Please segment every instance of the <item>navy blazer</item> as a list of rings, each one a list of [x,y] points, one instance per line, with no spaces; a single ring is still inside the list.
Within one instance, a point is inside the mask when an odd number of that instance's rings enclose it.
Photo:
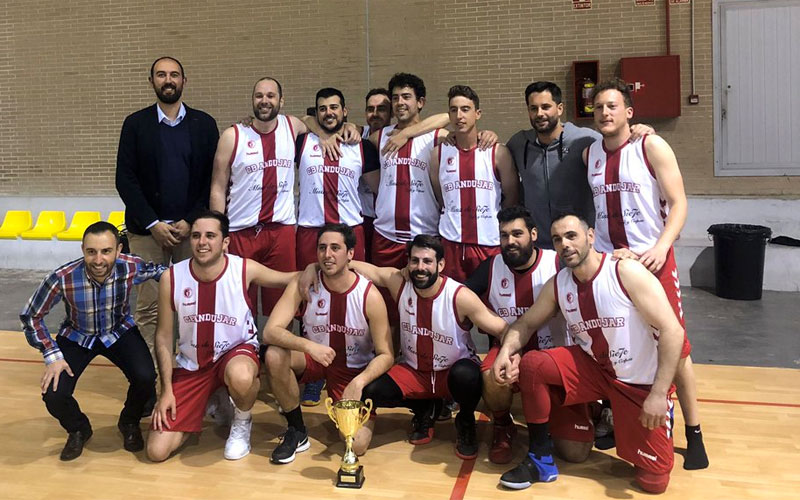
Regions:
[[[156,103],[126,117],[122,127],[117,155],[116,188],[126,208],[125,223],[128,231],[141,235],[150,234],[146,227],[160,218],[161,200],[170,194],[160,192],[159,173],[163,159]],[[191,145],[189,191],[183,219],[196,210],[208,207],[213,163],[219,136],[219,131],[215,120],[205,112],[184,105],[186,110],[184,121],[188,123]]]

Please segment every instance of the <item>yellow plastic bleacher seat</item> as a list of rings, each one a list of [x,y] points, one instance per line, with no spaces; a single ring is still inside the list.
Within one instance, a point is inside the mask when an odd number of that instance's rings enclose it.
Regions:
[[[58,240],[67,241],[81,241],[85,230],[90,225],[101,220],[100,212],[94,211],[76,211],[73,217],[69,227],[66,231],[59,232],[56,236]]]
[[[119,229],[122,229],[125,224],[125,211],[111,211],[107,220],[107,221]]]
[[[31,229],[21,233],[20,238],[30,240],[48,240],[52,239],[54,235],[62,231],[66,228],[66,219],[64,211],[43,211],[39,213],[35,226]]]
[[[5,239],[15,239],[23,232],[32,228],[32,215],[30,211],[20,210],[10,210],[6,212],[2,225],[0,228],[0,238]]]

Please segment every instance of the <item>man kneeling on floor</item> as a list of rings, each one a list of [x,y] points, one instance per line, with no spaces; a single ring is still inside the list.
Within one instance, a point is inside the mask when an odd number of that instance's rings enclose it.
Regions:
[[[258,375],[259,368],[257,331],[251,312],[247,291],[251,284],[274,288],[286,286],[296,274],[271,270],[251,260],[226,253],[229,242],[229,222],[225,215],[213,211],[203,211],[191,221],[190,238],[192,258],[173,265],[160,282],[156,347],[162,391],[153,415],[153,429],[148,436],[147,453],[150,460],[158,462],[165,460],[186,441],[190,433],[200,433],[208,398],[222,385],[226,386],[234,404],[234,416],[224,454],[228,460],[238,460],[250,452],[251,411],[260,386]],[[174,369],[172,364],[173,322],[175,314],[178,318],[179,332],[177,362],[179,367]]]
[[[271,456],[272,463],[283,464],[292,462],[297,452],[306,451],[310,446],[300,407],[298,381],[305,383],[326,379],[328,393],[335,402],[341,399],[361,400],[363,388],[390,368],[394,360],[386,307],[381,295],[372,282],[347,267],[353,257],[356,239],[353,229],[346,224],[325,224],[317,233],[318,286],[310,292],[304,305],[297,279],[291,282],[274,308],[265,328],[264,340],[269,346],[266,352],[266,363],[272,388],[289,426]],[[358,456],[365,452],[371,439],[374,424],[370,419],[355,435],[353,450]],[[300,305],[303,305],[303,337],[295,336],[287,329]]]

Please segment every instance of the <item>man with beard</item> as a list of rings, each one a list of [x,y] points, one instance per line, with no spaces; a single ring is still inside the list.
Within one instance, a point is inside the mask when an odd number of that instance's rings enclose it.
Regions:
[[[328,159],[322,152],[321,142],[340,132],[348,113],[343,94],[336,88],[323,88],[316,93],[316,119],[323,132],[318,135],[312,132],[299,135],[296,142],[297,161],[299,180],[299,211],[296,244],[297,269],[304,269],[307,265],[317,261],[317,242],[319,229],[325,224],[340,223],[350,226],[355,235],[354,259],[365,261],[365,246],[361,200],[358,191],[358,186],[363,174],[379,168],[377,151],[370,141],[351,145],[341,144],[338,160]]]
[[[445,266],[443,247],[438,237],[418,234],[408,245],[408,261],[407,272],[411,281],[406,281],[401,270],[389,267],[380,268],[370,264],[356,261],[351,264],[351,268],[366,276],[378,285],[388,288],[392,296],[397,298],[400,321],[400,348],[404,361],[394,365],[391,369],[364,388],[361,399],[371,398],[376,407],[407,406],[414,414],[409,442],[415,445],[428,443],[433,439],[434,424],[440,409],[435,401],[451,398],[460,405],[460,410],[455,419],[457,432],[456,455],[463,459],[476,458],[478,450],[474,412],[481,397],[481,383],[480,364],[470,332],[473,324],[493,336],[500,336],[506,326],[505,322],[488,310],[476,295],[459,283],[440,274]]]
[[[78,379],[93,358],[101,354],[122,370],[129,382],[127,397],[118,422],[125,450],[133,452],[143,449],[144,445],[139,423],[147,401],[155,396],[155,370],[147,346],[130,313],[129,299],[133,286],[153,278],[157,279],[166,267],[145,262],[138,256],[121,254],[122,246],[117,228],[107,222],[96,222],[85,230],[81,247],[84,257],[63,265],[45,278],[19,314],[28,344],[42,351],[46,368],[41,380],[41,393],[47,409],[69,434],[60,456],[63,461],[73,460],[81,455],[85,443],[93,433],[88,417],[81,411],[73,395]],[[43,319],[62,298],[65,304],[66,315],[54,342]]]
[[[498,214],[501,255],[491,257],[483,262],[464,284],[483,299],[493,311],[510,325],[537,301],[545,283],[556,274],[560,267],[558,255],[554,250],[536,248],[537,229],[529,212],[520,205],[502,209]],[[510,413],[513,395],[520,388],[514,385],[498,384],[490,371],[500,348],[499,342],[492,338],[491,347],[481,366],[483,378],[483,396],[486,406],[492,413],[494,423],[493,438],[489,453],[490,462],[501,464],[509,463],[512,458],[512,442],[516,429]],[[552,406],[550,417],[555,424],[551,430],[557,454],[569,462],[583,462],[590,453],[594,436],[587,405],[583,404],[565,407],[557,403]],[[521,351],[549,349],[556,346],[569,345],[563,316],[559,313],[534,333]]]
[[[251,410],[260,387],[257,331],[248,302],[246,291],[251,283],[266,287],[285,287],[297,274],[273,271],[251,260],[227,254],[229,242],[229,225],[227,217],[218,212],[206,210],[195,215],[190,227],[192,258],[172,266],[160,283],[158,326],[156,344],[162,390],[153,415],[153,425],[147,441],[147,456],[154,462],[164,461],[187,440],[191,433],[200,433],[208,399],[220,387],[227,388],[234,407],[233,419],[223,455],[228,460],[239,460],[250,452]],[[178,320],[177,356],[173,356],[173,323]]]
[[[576,214],[557,217],[551,228],[552,241],[566,267],[545,284],[537,300],[507,331],[492,368],[497,384],[508,384],[519,380],[530,441],[528,454],[520,465],[502,475],[499,483],[508,488],[523,489],[535,482],[551,482],[558,478],[558,470],[553,460],[548,426],[552,400],[569,405],[609,398],[614,413],[618,455],[634,465],[636,482],[648,493],[663,493],[666,489],[673,464],[672,419],[673,405],[670,396],[682,345],[682,329],[659,282],[644,266],[633,260],[613,260],[609,254],[598,253],[594,248],[594,231]],[[559,311],[563,313],[574,345],[526,352],[520,361],[518,355],[533,334]]]
[[[283,271],[296,270],[295,247],[295,200],[294,196],[295,176],[296,138],[310,130],[321,134],[315,118],[305,117],[303,122],[295,116],[279,114],[284,104],[281,84],[271,76],[258,79],[253,88],[252,103],[254,118],[251,124],[236,124],[224,131],[220,138],[215,155],[210,197],[210,208],[227,214],[230,220],[231,240],[229,250],[233,254],[252,259],[270,268]],[[279,290],[263,289],[262,294],[262,313],[268,316],[281,294]],[[257,312],[258,291],[255,287],[250,290],[251,303]],[[351,132],[356,127],[350,126],[346,131]]]
[[[672,245],[678,237],[687,217],[688,204],[678,163],[670,146],[660,137],[646,135],[636,139],[631,136],[628,123],[634,112],[630,90],[622,80],[611,80],[597,85],[593,95],[595,124],[604,138],[583,152],[588,167],[587,178],[592,190],[596,212],[596,247],[599,251],[611,253],[617,258],[636,259],[656,276],[662,285],[677,318],[684,329],[684,344],[676,380],[677,392],[686,425],[687,451],[683,468],[690,470],[707,468],[708,460],[701,433],[699,411],[696,398],[696,383],[691,356],[691,345],[686,334],[678,272]]]
[[[431,155],[430,177],[437,200],[443,209],[438,226],[438,233],[442,236],[446,263],[444,274],[460,282],[464,282],[483,260],[498,253],[499,237],[495,220],[500,207],[516,206],[518,199],[519,179],[508,150],[503,144],[497,144],[487,149],[479,149],[477,123],[481,116],[480,103],[477,93],[469,86],[455,85],[448,91],[449,119],[454,131],[455,144],[445,143],[435,146]]]
[[[579,213],[588,220],[594,220],[594,211],[591,192],[586,181],[586,170],[581,157],[581,151],[602,137],[591,128],[579,127],[569,122],[561,123],[560,119],[564,111],[561,89],[554,83],[546,81],[536,81],[525,88],[525,98],[532,129],[519,131],[508,141],[507,146],[511,153],[522,182],[524,205],[531,213],[538,228],[550,228],[554,214],[566,211]],[[645,125],[634,125],[631,130],[635,137],[648,133],[654,133],[653,129]],[[545,230],[540,236],[538,243],[539,247],[553,249],[549,234]]]
[[[299,403],[298,381],[306,383],[326,379],[328,394],[336,401],[343,399],[361,399],[363,388],[391,368],[394,358],[385,304],[380,294],[371,282],[348,268],[349,261],[353,258],[356,239],[353,229],[344,224],[325,224],[318,232],[316,248],[317,264],[319,271],[315,274],[320,283],[303,302],[297,280],[289,284],[270,317],[264,332],[265,342],[269,344],[266,354],[266,363],[273,391],[289,426],[271,456],[272,463],[283,464],[293,461],[297,453],[309,449],[309,442]],[[354,453],[364,454],[372,437],[373,422],[369,421],[355,434]],[[294,336],[287,328],[302,304],[304,333],[302,337]]]
[[[215,120],[206,113],[186,106],[182,101],[182,93],[187,80],[181,63],[173,57],[160,57],[151,65],[149,81],[158,99],[155,104],[129,115],[123,123],[118,149],[116,173],[116,188],[126,208],[125,220],[131,252],[147,260],[167,265],[188,258],[191,254],[188,240],[189,226],[186,220],[193,211],[207,207],[214,154],[219,134]],[[136,308],[134,318],[155,360],[154,339],[156,325],[158,288],[154,282],[145,282],[138,286]]]

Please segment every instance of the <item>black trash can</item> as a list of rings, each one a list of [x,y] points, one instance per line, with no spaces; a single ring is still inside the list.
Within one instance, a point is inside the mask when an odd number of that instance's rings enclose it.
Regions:
[[[765,226],[727,223],[710,225],[708,232],[713,238],[714,246],[716,294],[722,298],[741,300],[758,300],[762,299],[763,278],[766,244],[771,235],[771,229]]]

